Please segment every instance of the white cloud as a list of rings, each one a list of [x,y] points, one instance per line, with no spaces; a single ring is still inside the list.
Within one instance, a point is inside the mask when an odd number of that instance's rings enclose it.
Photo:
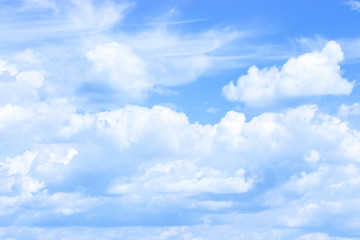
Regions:
[[[345,4],[350,6],[352,10],[360,11],[360,2],[354,0],[350,0],[350,1],[345,2]]]
[[[343,118],[347,118],[348,116],[355,115],[355,116],[360,114],[360,105],[359,103],[355,103],[351,105],[342,104],[339,108],[338,111],[338,115]]]
[[[6,18],[3,22],[1,29],[4,34],[2,41],[27,41],[60,37],[63,39],[73,39],[81,34],[92,34],[101,32],[108,29],[123,18],[123,12],[130,4],[119,4],[112,1],[108,1],[100,3],[90,0],[69,0],[65,1],[41,0],[26,0],[15,9],[5,4],[2,4],[2,12],[5,13],[11,11],[13,14]],[[25,22],[28,24],[20,24]]]
[[[109,74],[109,78],[112,86],[119,90],[124,94],[130,94],[129,98],[141,99],[145,97],[148,91],[153,87],[154,81],[146,71],[146,63],[132,51],[131,46],[114,42],[103,45],[97,45],[95,49],[87,53],[87,57],[94,65],[96,71],[103,71]]]
[[[212,225],[200,224],[202,225],[188,226],[156,227],[152,226],[140,227],[99,227],[95,228],[89,227],[53,227],[49,228],[41,227],[34,228],[28,227],[16,226],[0,228],[0,236],[4,239],[23,239],[34,240],[40,237],[46,239],[66,239],[70,240],[85,239],[98,239],[115,240],[120,239],[129,240],[133,239],[146,240],[164,240],[168,239],[177,240],[216,240],[225,238],[231,240],[286,240],[290,239],[303,240],[350,240],[355,238],[336,237],[322,232],[314,232],[303,234],[298,230],[283,229],[279,229],[256,231],[252,229],[242,229],[241,226],[224,224],[218,225]]]
[[[3,31],[4,37],[1,42],[28,41],[40,40],[47,42],[46,46],[27,49],[13,55],[12,59],[21,70],[37,71],[41,68],[47,69],[47,79],[42,90],[43,95],[58,97],[80,92],[91,101],[98,97],[102,99],[115,99],[123,103],[141,102],[151,94],[168,92],[166,88],[192,82],[204,74],[217,68],[223,68],[218,63],[222,61],[212,56],[219,55],[226,45],[235,40],[245,36],[234,29],[226,28],[219,30],[210,30],[199,33],[184,34],[173,31],[169,28],[155,26],[129,34],[120,27],[116,27],[115,31],[109,30],[116,24],[120,24],[124,12],[131,4],[108,1],[101,3],[88,0],[71,0],[62,2],[47,0],[29,0],[24,2],[24,6],[19,9],[6,9],[10,6],[4,6],[3,11],[8,12],[16,10],[18,14],[7,16]],[[22,29],[23,24],[19,24],[26,21],[28,25]],[[103,94],[102,90],[109,91]]]
[[[101,4],[96,3],[90,0],[71,0],[70,2],[71,8],[66,8],[67,12],[67,19],[70,20],[69,27],[74,27],[77,29],[102,30],[106,29],[105,30],[115,23],[121,20],[123,16],[122,14],[124,10],[128,5],[123,3],[123,5],[114,3],[109,1]]]
[[[36,222],[50,215],[70,215],[84,211],[90,208],[96,202],[96,198],[86,196],[81,193],[75,192],[51,192],[49,190],[53,184],[58,184],[64,180],[65,173],[69,164],[77,154],[76,150],[65,145],[53,145],[37,151],[27,151],[20,155],[10,158],[8,156],[4,162],[0,162],[0,179],[2,183],[0,190],[0,217],[13,215],[15,220],[19,222],[24,221],[28,223],[29,218],[32,222]],[[37,209],[41,207],[42,211],[35,215],[31,213],[33,209]]]
[[[358,194],[353,194],[358,191],[360,180],[358,175],[360,167],[356,164],[346,164],[340,165],[328,164],[321,164],[316,170],[312,170],[291,176],[290,180],[283,185],[269,191],[266,195],[267,197],[272,196],[274,201],[276,196],[281,196],[282,200],[275,205],[278,209],[273,209],[268,211],[269,216],[275,214],[278,216],[277,224],[289,227],[333,227],[341,219],[346,215],[347,216],[340,229],[350,229],[346,231],[348,232],[358,227],[352,224],[357,221],[359,212],[352,207],[359,203]]]
[[[46,183],[52,183],[61,180],[64,170],[77,154],[76,150],[62,145],[58,146],[48,147],[39,151],[27,151],[13,158],[8,157],[4,162],[0,162],[0,169],[2,180],[11,184],[7,184],[6,192],[11,192],[15,193],[19,196],[26,195],[30,193],[35,193],[42,189],[46,186]]]
[[[45,76],[45,72],[40,70],[19,71],[16,66],[8,63],[4,61],[0,60],[0,93],[2,97],[0,100],[0,103],[4,104],[8,104],[10,103],[14,104],[26,102],[32,102],[38,98],[38,89],[42,87],[44,80]],[[8,72],[9,76],[4,76],[4,72]]]
[[[315,162],[319,161],[320,157],[318,152],[314,150],[310,150],[309,153],[308,153],[304,156],[304,160],[310,162]]]
[[[199,202],[196,207],[202,207],[207,208],[212,210],[216,210],[225,208],[229,208],[233,206],[233,202],[229,201],[201,201],[203,202]]]
[[[253,180],[244,178],[245,171],[242,169],[237,170],[234,176],[230,176],[225,173],[212,168],[199,168],[195,162],[180,160],[178,161],[164,164],[162,163],[156,165],[145,169],[144,174],[131,180],[131,184],[116,183],[109,188],[109,193],[116,194],[130,194],[132,193],[145,194],[150,191],[154,193],[158,192],[165,193],[198,194],[203,192],[220,193],[240,193],[247,192],[252,186]]]
[[[309,226],[320,219],[328,218],[332,215],[348,214],[349,209],[344,205],[337,209],[333,206],[342,201],[356,201],[351,193],[358,188],[356,173],[344,173],[358,168],[359,155],[357,151],[360,139],[359,133],[351,129],[337,118],[319,112],[315,106],[304,106],[281,113],[265,113],[246,122],[243,113],[229,112],[218,124],[208,125],[190,124],[184,115],[163,107],[155,107],[151,109],[129,106],[125,109],[99,114],[97,126],[99,132],[112,139],[127,153],[141,150],[141,154],[132,155],[132,160],[151,153],[154,158],[147,157],[147,163],[135,171],[132,178],[115,177],[109,187],[109,192],[129,196],[130,201],[144,204],[144,199],[151,199],[151,206],[159,205],[163,207],[177,203],[183,208],[191,208],[195,203],[191,201],[177,202],[185,196],[209,192],[221,194],[228,193],[241,193],[245,195],[248,190],[257,191],[257,185],[264,181],[282,183],[270,191],[271,198],[264,197],[269,206],[275,207],[268,210],[267,217],[259,216],[254,218],[263,218],[266,223],[271,225],[270,216],[279,215],[279,220],[275,224],[291,227]],[[270,174],[272,170],[289,176],[277,180],[271,178],[262,180],[264,171]],[[237,174],[235,169],[246,169],[248,178]],[[344,189],[353,189],[345,194]],[[172,160],[181,156],[183,160]],[[197,158],[195,162],[189,156]],[[294,195],[300,197],[292,199]],[[156,150],[161,146],[161,151]]]
[[[7,61],[0,60],[0,75],[1,75],[5,72],[7,72],[12,76],[16,75],[17,71],[17,69],[15,65],[11,65],[6,62]]]
[[[30,171],[30,167],[35,157],[37,155],[31,152],[25,152],[24,155],[13,158],[14,159],[8,158],[7,157],[6,162],[1,164],[2,170],[6,171],[8,175],[13,175],[17,174],[21,175],[25,175]]]
[[[38,199],[33,199],[37,202],[43,200],[47,204],[44,204],[51,212],[63,215],[70,215],[81,212],[85,211],[94,205],[97,201],[97,199],[93,197],[87,197],[80,193],[70,193],[58,192],[51,195],[39,196],[38,195]]]
[[[56,2],[52,0],[25,0],[24,3],[24,10],[33,9],[45,9],[49,8],[52,9],[56,9]]]
[[[237,31],[225,29],[216,31],[212,30],[200,34],[182,35],[176,34],[161,28],[156,28],[151,30],[141,32],[132,37],[124,34],[120,36],[121,41],[131,43],[148,63],[148,72],[155,77],[155,83],[161,86],[174,86],[194,81],[213,66],[213,59],[210,55],[219,50],[227,44],[243,36]]]
[[[298,238],[295,239],[297,240],[327,240],[334,239],[330,237],[326,234],[322,233],[311,233],[309,234],[308,234],[301,236]]]
[[[19,124],[19,122],[25,121],[31,117],[32,115],[31,111],[20,106],[9,104],[6,105],[0,108],[0,129],[4,129],[14,125]]]
[[[5,15],[1,30],[4,35],[1,41],[5,44],[17,42],[29,42],[24,51],[17,53],[11,58],[21,70],[40,70],[30,68],[47,68],[47,79],[42,90],[45,97],[61,97],[79,93],[88,98],[89,102],[99,98],[107,100],[112,99],[124,103],[141,102],[151,94],[156,93],[167,92],[165,88],[193,82],[204,74],[217,68],[224,68],[219,64],[215,64],[223,61],[214,57],[220,55],[226,45],[246,35],[228,27],[220,30],[210,30],[199,33],[190,33],[184,34],[163,26],[141,27],[139,31],[129,34],[121,24],[124,12],[133,4],[129,3],[113,1],[98,2],[90,0],[69,0],[65,1],[41,0],[27,0],[12,6],[2,3],[0,9]],[[34,46],[33,42],[45,43]],[[95,71],[91,72],[92,63]],[[26,49],[28,45],[34,49]],[[102,90],[109,91],[103,94]]]
[[[77,0],[60,2],[49,0],[28,0],[16,14],[23,20],[0,26],[6,42],[32,40],[42,46],[43,41],[54,46],[40,50],[25,49],[33,43],[22,45],[25,50],[9,56],[7,61],[0,61],[0,223],[0,239],[7,239],[268,239],[340,239],[321,232],[330,229],[335,237],[359,230],[360,166],[360,133],[341,119],[358,114],[358,103],[340,106],[338,117],[323,113],[313,104],[278,112],[263,113],[248,120],[242,112],[230,111],[216,124],[191,123],[186,114],[164,106],[143,107],[134,105],[119,106],[117,100],[110,109],[98,101],[99,108],[89,111],[86,99],[78,96],[76,91],[85,83],[96,81],[110,86],[115,93],[129,99],[143,100],[151,93],[194,81],[217,66],[216,57],[228,43],[240,37],[238,33],[230,30],[210,31],[199,34],[176,34],[165,28],[152,29],[129,35],[122,32],[113,35],[102,33],[121,20],[125,6],[109,2],[97,3],[93,1]],[[329,42],[321,52],[313,52],[289,60],[280,70],[275,67],[267,69],[250,68],[249,74],[240,78],[243,83],[232,85],[236,99],[251,104],[259,104],[260,99],[269,101],[284,97],[330,94],[350,94],[354,84],[341,77],[339,63],[343,58],[342,50],[336,42]],[[36,19],[31,14],[41,11],[43,16],[25,25],[23,19]],[[121,227],[122,225],[147,226],[175,225],[180,227]],[[77,225],[92,227],[58,227]],[[94,68],[90,72],[89,61]],[[116,227],[100,228],[105,225]],[[6,6],[0,12],[7,12]],[[81,35],[85,41],[77,39]]]
[[[155,28],[149,30],[140,32],[134,35],[128,35],[124,34],[120,35],[120,40],[128,43],[132,43],[135,47],[137,49],[142,52],[153,55],[167,57],[181,57],[201,55],[215,51],[225,44],[244,36],[235,30],[228,29],[218,30],[217,31],[213,30],[208,31],[198,34],[188,34],[182,35],[175,33],[173,33],[163,28]]]
[[[44,73],[37,71],[28,71],[26,72],[21,72],[16,75],[16,82],[18,83],[25,88],[33,88],[37,89],[41,87],[43,83],[44,77]]]
[[[26,50],[10,58],[17,64],[4,61],[1,67],[4,102],[0,109],[0,148],[7,149],[9,145],[16,146],[13,150],[5,152],[1,159],[0,220],[7,219],[12,215],[17,223],[40,225],[52,218],[55,225],[61,225],[65,221],[87,225],[114,219],[122,224],[129,223],[116,215],[134,216],[133,224],[149,223],[154,214],[161,214],[159,218],[180,219],[180,212],[186,214],[180,222],[223,224],[241,218],[261,220],[267,230],[278,226],[306,228],[320,220],[319,227],[331,225],[332,221],[324,221],[332,216],[346,216],[350,219],[342,227],[348,230],[354,229],[356,225],[356,213],[351,213],[348,207],[338,202],[344,201],[350,206],[356,206],[357,202],[348,192],[357,191],[358,185],[357,171],[359,161],[360,137],[358,132],[336,117],[319,112],[316,106],[303,106],[278,113],[264,113],[247,121],[243,113],[230,111],[216,124],[190,123],[186,114],[161,105],[150,108],[131,105],[109,111],[97,111],[87,112],[79,106],[77,98],[46,98],[46,87],[55,87],[50,75],[39,69],[46,61],[34,51]],[[166,87],[193,81],[211,66],[210,53],[229,41],[221,38],[217,40],[207,36],[173,37],[168,46],[141,47],[141,40],[128,43],[123,35],[114,42],[95,45],[86,56],[93,63],[94,71],[107,77],[106,81],[119,92],[125,92],[133,97],[142,98],[158,87]],[[255,236],[261,239],[279,239],[278,233],[268,232],[260,233],[248,232],[243,239]],[[187,230],[174,236],[192,236],[200,238],[201,234]],[[316,59],[331,59],[323,56],[327,50],[322,52],[308,54]],[[303,65],[302,56],[287,65]],[[168,236],[165,230],[157,234],[148,234],[153,237]],[[180,40],[186,40],[191,43],[188,49]],[[34,209],[43,209],[33,217]],[[342,107],[351,114],[353,108]],[[273,215],[279,216],[279,220],[273,221]],[[16,94],[10,94],[11,88]]]
[[[218,109],[214,107],[210,107],[206,109],[206,112],[211,113],[215,113],[219,110]]]
[[[13,54],[12,58],[13,60],[16,64],[16,66],[21,66],[21,68],[26,68],[37,67],[41,66],[42,63],[43,65],[43,56],[37,52],[32,49],[29,48],[21,52],[16,52],[18,53]]]
[[[93,63],[95,72],[101,73],[101,80],[107,79],[110,86],[119,92],[122,97],[128,98],[134,100],[144,100],[151,92],[155,92],[159,88],[180,85],[194,81],[200,76],[204,74],[212,65],[213,61],[209,54],[219,49],[224,45],[240,36],[238,33],[226,31],[210,32],[205,33],[198,36],[179,36],[170,32],[165,30],[154,29],[142,32],[134,36],[129,36],[124,34],[120,34],[120,40],[104,44],[98,44],[86,54],[88,60]]]
[[[307,227],[321,219],[325,224],[332,224],[330,216],[348,216],[349,220],[342,228],[353,229],[356,213],[351,213],[348,208],[356,204],[356,197],[353,193],[359,186],[358,174],[360,134],[336,117],[319,112],[316,106],[303,106],[278,113],[264,113],[246,122],[244,114],[232,111],[228,112],[218,124],[204,125],[189,122],[186,115],[166,107],[156,106],[149,108],[131,105],[111,111],[79,114],[70,102],[61,99],[35,105],[26,109],[32,113],[23,126],[22,134],[4,128],[0,129],[2,136],[15,135],[6,139],[10,145],[21,140],[27,147],[35,139],[45,139],[49,143],[40,145],[33,150],[8,157],[2,164],[2,193],[12,193],[15,199],[5,196],[3,214],[22,212],[27,216],[25,205],[30,203],[38,206],[47,205],[46,212],[39,220],[53,213],[69,216],[76,214],[91,214],[96,208],[117,204],[121,210],[130,204],[138,212],[157,209],[161,212],[171,209],[205,212],[197,215],[200,222],[205,213],[214,217],[214,212],[229,211],[241,211],[241,204],[253,204],[270,208],[257,214],[249,213],[248,217],[261,218],[269,228],[275,224],[290,227]],[[74,194],[79,197],[78,204],[57,203],[46,205],[53,198],[62,194]],[[258,196],[254,202],[246,200],[242,203],[233,198],[228,198],[226,194],[237,194],[246,197],[250,191]],[[207,193],[223,196],[221,200],[210,198],[200,199],[196,197]],[[93,189],[91,204],[81,207],[86,202],[88,189]],[[73,142],[67,145],[49,144],[59,139]],[[265,180],[270,185],[264,189],[259,188]],[[274,223],[270,219],[274,214],[280,218]],[[105,197],[109,193],[116,194],[110,200]],[[71,189],[70,192],[56,191],[56,189]],[[98,217],[106,219],[110,216],[105,213]],[[277,177],[269,177],[274,171],[278,173]],[[92,183],[100,184],[95,190]],[[339,203],[346,201],[349,206]]]
[[[188,124],[188,120],[185,114],[176,112],[168,108],[160,106],[154,106],[150,111],[148,108],[132,105],[128,105],[127,107],[108,112],[104,112],[97,114],[97,118],[96,123],[98,131],[102,134],[105,134],[119,143],[119,147],[123,148],[130,147],[135,142],[141,141],[146,135],[154,135],[152,142],[160,141],[167,148],[176,150],[181,140],[181,131],[187,131]],[[157,133],[158,129],[162,129],[163,130]]]
[[[328,206],[317,203],[325,196],[322,191],[328,191],[327,184],[341,183],[345,177],[339,173],[344,171],[338,166],[350,163],[357,165],[359,160],[357,151],[360,136],[337,118],[317,112],[316,106],[304,106],[281,113],[271,113],[263,114],[246,123],[243,113],[229,112],[218,124],[210,125],[190,124],[185,115],[163,107],[155,107],[150,109],[128,105],[125,109],[97,114],[97,131],[103,137],[111,139],[122,151],[118,157],[124,162],[131,161],[136,167],[136,159],[146,156],[147,162],[135,170],[130,178],[114,174],[108,188],[109,193],[120,194],[133,203],[141,204],[150,203],[145,199],[151,199],[151,206],[157,206],[163,209],[175,203],[183,208],[192,208],[197,201],[180,201],[183,197],[209,192],[220,194],[229,193],[245,193],[249,190],[257,191],[256,186],[263,181],[279,181],[274,179],[262,180],[264,172],[273,171],[268,169],[278,168],[279,173],[284,172],[293,173],[279,182],[284,181],[283,196],[276,199],[267,199],[271,205],[288,209],[284,203],[292,201],[286,198],[294,191],[301,196],[311,196],[302,202],[294,202],[293,208],[304,209],[299,212],[289,212],[278,224],[290,226],[308,226],[313,220],[309,212],[318,209],[322,214]],[[242,171],[235,173],[237,169],[246,169],[247,177],[242,176]],[[340,199],[352,198],[350,196],[339,193]],[[314,169],[314,172],[305,172],[307,168]],[[315,202],[308,206],[306,202]],[[297,168],[292,164],[298,162]],[[314,191],[319,195],[311,195]],[[132,158],[126,158],[130,153]]]
[[[221,155],[225,157],[233,152],[242,152],[240,157],[252,152],[261,153],[258,148],[270,153],[278,154],[292,144],[301,152],[301,159],[315,160],[319,157],[336,159],[336,155],[346,156],[348,160],[357,160],[351,149],[356,149],[359,136],[357,132],[352,132],[345,122],[341,122],[338,118],[329,115],[318,113],[316,106],[304,106],[289,110],[283,113],[266,113],[254,118],[247,123],[243,114],[231,111],[217,124],[211,125],[189,124],[187,117],[183,113],[179,113],[166,107],[156,106],[150,109],[131,105],[121,109],[97,114],[96,127],[100,135],[108,137],[118,144],[121,149],[143,148],[149,150],[158,146],[162,146],[162,154],[196,158],[204,156],[214,158]],[[302,146],[298,146],[297,141],[303,142]],[[224,156],[224,149],[229,150]],[[322,144],[317,143],[319,140]]]
[[[333,41],[329,41],[321,52],[314,52],[305,54],[297,58],[292,58],[287,61],[280,70],[276,67],[266,68],[260,70],[254,66],[248,69],[248,74],[240,77],[235,85],[231,82],[223,88],[223,94],[228,100],[235,101],[241,101],[253,106],[268,104],[279,98],[290,97],[333,94],[332,95],[350,94],[355,82],[350,83],[341,76],[339,62],[344,58],[340,45]]]

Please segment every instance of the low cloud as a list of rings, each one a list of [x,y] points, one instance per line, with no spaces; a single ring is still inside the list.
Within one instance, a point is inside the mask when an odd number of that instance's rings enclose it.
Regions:
[[[129,36],[125,34],[120,34],[120,40],[108,43],[96,45],[93,49],[88,51],[86,55],[88,61],[93,64],[93,69],[105,83],[109,84],[113,90],[127,100],[133,101],[135,100],[140,101],[146,99],[152,93],[156,92],[160,89],[173,86],[177,86],[195,81],[202,75],[208,71],[213,64],[213,60],[209,55],[231,41],[239,37],[239,33],[230,31],[210,31],[199,35],[179,36],[163,29],[154,29],[142,32],[134,36]]]
[[[199,168],[195,162],[180,160],[175,162],[165,163],[160,163],[145,169],[144,174],[136,178],[132,179],[132,183],[126,184],[116,183],[109,188],[109,193],[116,194],[127,194],[136,193],[146,195],[149,191],[154,193],[158,192],[165,193],[181,193],[181,195],[190,195],[199,194],[204,192],[217,193],[243,193],[251,189],[253,181],[252,179],[245,179],[244,175],[245,171],[242,169],[238,170],[233,176],[229,176],[225,173],[209,167]]]
[[[233,111],[228,112],[217,124],[205,125],[190,122],[185,114],[162,106],[148,108],[130,105],[111,111],[79,114],[69,101],[59,101],[34,105],[27,110],[32,113],[25,123],[20,123],[26,130],[19,132],[6,128],[0,129],[2,136],[13,135],[6,140],[13,145],[21,139],[23,145],[18,154],[9,153],[0,166],[3,185],[1,189],[2,220],[14,215],[17,222],[24,223],[43,224],[51,215],[55,226],[62,226],[61,218],[76,224],[91,225],[110,219],[116,219],[120,225],[130,223],[123,216],[132,215],[131,225],[146,224],[139,219],[153,219],[154,214],[164,214],[161,218],[179,219],[179,214],[191,211],[191,215],[184,215],[183,219],[197,223],[228,224],[235,228],[239,226],[246,228],[259,221],[267,230],[277,227],[310,229],[314,225],[320,228],[330,227],[339,231],[353,231],[356,225],[358,199],[359,178],[360,134],[338,118],[321,112],[314,105],[307,105],[277,113],[264,113],[246,122],[245,114]],[[29,207],[45,209],[34,219]],[[343,218],[348,219],[339,227],[335,224]],[[34,146],[32,139],[40,139],[42,143]],[[58,143],[59,139],[70,142],[66,144]],[[49,115],[59,116],[52,119]],[[105,209],[113,209],[112,213]]]
[[[281,70],[274,66],[270,68],[259,69],[255,66],[250,67],[247,74],[240,77],[236,83],[231,82],[223,88],[223,94],[229,101],[240,101],[252,106],[258,106],[265,105],[282,98],[321,95],[347,95],[351,93],[354,86],[354,82],[349,82],[341,76],[339,62],[343,60],[344,58],[340,45],[333,41],[329,41],[321,52],[314,52],[305,54],[297,58],[291,58],[282,66]]]

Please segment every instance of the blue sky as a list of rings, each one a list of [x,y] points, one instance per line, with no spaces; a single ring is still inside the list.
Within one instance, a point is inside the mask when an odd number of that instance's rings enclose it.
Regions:
[[[360,2],[354,0],[346,1],[229,1],[150,1],[32,0],[14,1],[0,0],[0,239],[157,239],[266,239],[329,240],[360,239],[360,127],[359,72],[360,56]]]

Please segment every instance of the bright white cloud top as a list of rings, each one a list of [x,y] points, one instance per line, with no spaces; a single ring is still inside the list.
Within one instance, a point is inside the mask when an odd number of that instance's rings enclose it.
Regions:
[[[191,1],[187,3],[158,1],[151,8],[146,1],[130,2],[115,1],[101,2],[86,0],[76,1],[28,0],[24,1],[0,1],[1,24],[0,53],[0,239],[107,239],[150,239],[154,240],[175,239],[316,239],[339,240],[360,238],[360,141],[359,58],[356,52],[360,31],[354,24],[354,19],[360,20],[356,1],[318,3],[307,1],[280,1],[260,4],[256,1],[229,1],[225,2]],[[311,25],[297,23],[298,15],[305,15],[312,20]],[[320,13],[327,18],[325,22],[317,21]],[[229,81],[240,76],[236,84]],[[274,14],[280,17],[280,23],[274,18]],[[320,9],[312,13],[309,9]]]
[[[256,66],[250,67],[247,74],[239,78],[236,86],[232,81],[223,88],[223,93],[226,98],[232,101],[241,101],[253,105],[259,105],[266,104],[278,98],[287,97],[293,97],[315,95],[322,95],[331,94],[335,95],[346,94],[350,94],[354,86],[354,82],[350,83],[341,76],[339,62],[343,60],[344,58],[340,45],[331,40],[320,52],[307,53],[297,58],[291,58],[284,64],[280,71],[276,66],[259,70]]]

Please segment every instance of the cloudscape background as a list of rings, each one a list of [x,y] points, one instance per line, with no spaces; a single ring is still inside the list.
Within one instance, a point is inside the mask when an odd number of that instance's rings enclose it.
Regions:
[[[360,2],[353,0],[316,1],[302,0],[287,1],[243,0],[206,1],[200,0],[161,1],[21,0],[14,1],[0,0],[0,240],[27,239],[100,239],[104,240],[127,239],[161,240],[170,239],[272,239],[323,240],[360,239],[360,27]]]

